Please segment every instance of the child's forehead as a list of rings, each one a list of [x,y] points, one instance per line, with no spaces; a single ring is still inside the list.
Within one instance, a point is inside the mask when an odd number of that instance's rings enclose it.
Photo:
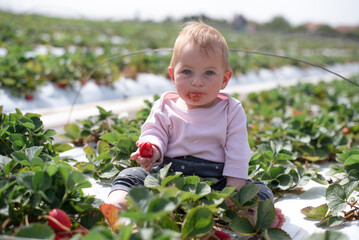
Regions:
[[[207,58],[209,57],[218,58],[216,57],[221,58],[222,56],[221,51],[208,46],[195,46],[192,44],[188,43],[184,45],[179,53],[180,57],[186,55],[196,55],[199,57],[205,57]]]

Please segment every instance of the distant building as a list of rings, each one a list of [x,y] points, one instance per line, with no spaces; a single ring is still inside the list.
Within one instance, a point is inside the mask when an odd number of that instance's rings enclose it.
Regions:
[[[244,17],[244,16],[240,14],[241,15],[235,15],[234,18],[234,28],[239,31],[246,31],[247,27],[247,21]]]
[[[322,25],[321,24],[313,23],[307,23],[306,26],[307,30],[312,33],[317,31]]]

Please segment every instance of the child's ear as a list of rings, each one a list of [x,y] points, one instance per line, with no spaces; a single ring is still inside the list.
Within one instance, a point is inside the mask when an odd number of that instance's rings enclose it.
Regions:
[[[223,79],[221,89],[222,90],[226,87],[231,77],[233,72],[231,71],[233,70],[229,70],[224,74]]]
[[[169,74],[172,81],[174,81],[174,68],[170,67],[168,67]]]

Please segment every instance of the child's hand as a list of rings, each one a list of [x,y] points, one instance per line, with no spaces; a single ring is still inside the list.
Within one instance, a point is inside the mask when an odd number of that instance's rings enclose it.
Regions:
[[[152,168],[155,162],[160,159],[160,152],[156,146],[143,142],[138,141],[137,140],[136,145],[138,147],[137,151],[131,154],[130,158],[140,164],[146,171],[150,171]],[[146,152],[145,156],[140,156],[142,151],[142,155],[144,155],[144,152]],[[153,152],[152,157],[150,157],[150,153]],[[151,148],[149,149],[143,149],[144,147],[147,148]],[[142,145],[142,150],[141,148]]]

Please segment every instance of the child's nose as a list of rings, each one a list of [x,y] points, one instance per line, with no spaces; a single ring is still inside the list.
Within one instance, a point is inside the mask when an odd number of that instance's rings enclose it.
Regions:
[[[202,77],[197,76],[197,78],[196,76],[192,82],[192,85],[195,86],[200,87],[204,85],[203,82],[203,81]]]

